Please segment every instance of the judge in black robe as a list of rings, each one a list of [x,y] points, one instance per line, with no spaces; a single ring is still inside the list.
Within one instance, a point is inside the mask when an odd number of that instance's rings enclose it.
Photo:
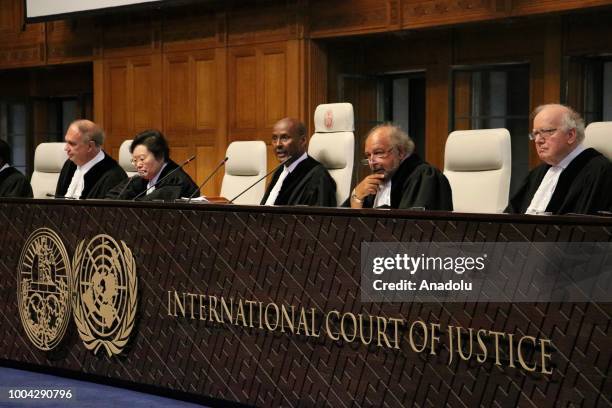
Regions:
[[[198,186],[176,163],[169,159],[169,147],[162,133],[156,130],[147,130],[134,137],[130,148],[133,158],[133,162],[139,174],[119,184],[108,193],[105,198],[127,200],[163,200],[168,201],[190,196],[198,190]]]
[[[30,184],[24,175],[13,167],[10,166],[11,150],[9,144],[0,139],[0,197],[25,198],[33,198],[33,192]]]
[[[109,191],[118,184],[127,179],[126,173],[115,160],[104,152],[104,159],[93,166],[84,176],[84,187],[80,197],[82,199],[104,199]],[[66,195],[77,166],[72,160],[67,160],[64,164],[60,173],[55,193],[56,197],[62,197]]]
[[[376,197],[390,180],[390,187],[389,202],[377,203],[377,207],[398,209],[421,208],[428,210],[437,210],[452,211],[452,190],[446,177],[437,169],[421,159],[414,151],[414,144],[407,134],[398,127],[391,125],[380,125],[371,130],[366,140],[365,153],[368,158],[368,163],[373,173],[356,186],[350,197],[342,206],[356,208],[372,208],[376,201]]]
[[[297,205],[320,206],[336,206],[336,184],[325,167],[320,163],[306,154],[307,146],[306,129],[303,123],[293,118],[283,118],[273,126],[272,144],[278,161],[284,163],[274,174],[271,182],[268,186],[261,202],[262,205]],[[281,183],[277,185],[283,171],[290,171]]]
[[[612,163],[604,156],[595,149],[589,148],[578,155],[563,171],[560,176],[555,189],[545,211],[554,214],[578,213],[583,214],[595,214],[599,211],[612,211]],[[531,171],[509,202],[506,213],[525,213],[529,206],[544,177],[552,165],[543,163]]]
[[[529,137],[534,141],[537,154],[544,163],[532,170],[517,191],[512,196],[506,209],[507,213],[525,213],[536,214],[540,213],[563,214],[571,213],[594,214],[600,211],[612,211],[612,165],[608,159],[592,148],[584,148],[581,144],[585,137],[585,123],[578,113],[569,107],[557,104],[549,104],[536,107],[533,123],[533,131]],[[545,178],[547,183],[542,183]]]
[[[325,167],[313,158],[306,156],[288,176],[283,181],[282,186],[276,199],[273,205],[298,205],[321,206],[336,206],[336,185]],[[267,189],[263,198],[261,204],[265,204],[273,187],[277,182],[283,170],[282,166],[274,174],[271,182]]]
[[[178,166],[173,160],[168,160],[167,164],[162,170],[158,179],[159,183],[148,194],[144,193],[147,188],[148,180],[138,175],[132,177],[116,186],[107,194],[106,198],[111,199],[131,200],[135,199],[144,201],[159,200],[169,201],[185,197],[190,197],[198,188],[194,181],[181,169],[175,170]],[[175,171],[170,176],[166,177],[172,171]]]

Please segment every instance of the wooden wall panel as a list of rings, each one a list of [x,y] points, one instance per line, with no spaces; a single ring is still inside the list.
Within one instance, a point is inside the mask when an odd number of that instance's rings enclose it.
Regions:
[[[577,9],[582,9],[590,7],[594,7],[610,5],[610,0],[510,0],[512,5],[512,15],[525,15],[545,13],[550,13],[560,11],[567,11]]]
[[[127,61],[119,61],[115,63],[109,63],[107,67],[107,79],[104,84],[108,90],[106,93],[106,106],[105,110],[108,114],[106,128],[109,135],[114,135],[129,138],[131,127],[128,121],[128,71],[129,69]]]
[[[61,64],[85,61],[90,61],[100,49],[100,45],[99,40],[101,33],[92,19],[82,19],[78,21],[69,21],[63,20],[53,21],[46,23],[47,38],[46,37],[47,62],[51,64]]]
[[[151,128],[162,129],[161,66],[159,55],[107,60],[103,66],[104,73],[102,86],[104,111],[102,123],[107,133],[107,149],[117,148],[124,140],[133,138],[138,132]],[[94,80],[95,85],[99,83]]]
[[[263,111],[263,127],[270,128],[281,118],[285,115],[287,103],[286,98],[287,91],[286,86],[287,67],[286,66],[285,53],[281,52],[271,52],[269,53],[264,53],[262,57],[263,67],[263,92],[264,98]]]
[[[297,8],[293,1],[281,3],[268,1],[269,2],[257,2],[255,8],[251,5],[235,5],[227,12],[227,43],[232,46],[248,44],[263,43],[282,41],[299,37],[303,34],[298,23]]]
[[[191,85],[190,76],[189,58],[187,55],[165,56],[164,83],[166,91],[164,108],[165,116],[165,128],[174,132],[185,130],[190,130],[193,126],[193,109]]]
[[[217,116],[218,107],[217,79],[215,61],[212,59],[200,58],[195,61],[195,79],[196,101],[195,115],[196,119],[195,125],[197,129],[204,130],[214,130],[219,119]]]
[[[399,23],[399,15],[398,11],[399,1],[387,0],[356,0],[352,1],[338,0],[311,0],[308,7],[309,21],[309,34],[313,38],[335,37],[335,36],[386,31],[392,28],[396,28]]]
[[[0,69],[5,68],[36,66],[44,65],[46,63],[45,44],[45,23],[23,25],[24,19],[23,1],[7,0],[0,0]]]
[[[402,27],[408,29],[447,25],[461,23],[502,18],[509,13],[509,0],[402,0]]]
[[[245,55],[235,55],[232,62],[234,67],[233,73],[230,77],[230,88],[235,91],[230,95],[231,101],[230,108],[234,115],[234,119],[232,122],[232,127],[237,130],[254,129],[257,127],[257,115],[258,111],[256,97],[258,88],[257,73],[257,59],[255,55],[249,53]]]

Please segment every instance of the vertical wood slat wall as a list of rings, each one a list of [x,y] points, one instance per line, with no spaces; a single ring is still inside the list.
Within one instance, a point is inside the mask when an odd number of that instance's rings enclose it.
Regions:
[[[567,53],[612,51],[609,41],[611,30],[598,25],[568,23],[556,12],[611,5],[611,0],[529,0],[463,1],[449,0],[434,2],[422,0],[297,0],[235,3],[222,9],[190,6],[107,17],[89,17],[23,25],[22,1],[0,0],[0,69],[88,62],[93,63],[94,120],[103,124],[108,134],[106,149],[116,156],[121,142],[148,128],[160,128],[170,140],[173,160],[180,161],[196,153],[198,159],[186,169],[199,182],[215,167],[230,142],[238,140],[269,140],[272,124],[283,116],[298,116],[312,129],[312,115],[317,104],[336,101],[337,78],[333,75],[345,61],[337,54],[343,47],[332,39],[363,38],[369,45],[361,48],[366,56],[351,69],[365,73],[396,69],[423,69],[426,74],[426,158],[439,167],[443,166],[444,143],[449,129],[448,122],[450,71],[453,65],[524,61],[530,64],[531,105],[560,99],[561,59]],[[394,42],[354,36],[397,31]],[[204,189],[205,194],[219,194],[221,175]],[[513,22],[499,20],[527,15],[538,16]],[[375,111],[365,106],[355,108],[366,116]],[[366,130],[363,124],[357,136],[361,140]],[[269,167],[276,162],[270,153]]]

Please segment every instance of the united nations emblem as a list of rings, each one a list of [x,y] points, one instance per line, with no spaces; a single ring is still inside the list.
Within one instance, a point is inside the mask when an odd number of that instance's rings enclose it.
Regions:
[[[18,267],[18,301],[21,321],[28,337],[37,348],[46,351],[51,350],[59,344],[65,334],[71,315],[70,290],[72,285],[69,259],[66,249],[58,235],[53,231],[47,228],[39,228],[31,234],[23,248]]]
[[[102,347],[110,357],[120,353],[126,344],[133,329],[137,305],[137,280],[135,263],[131,251],[123,241],[119,244],[111,237],[107,235],[96,235],[85,247],[85,241],[81,241],[76,250],[73,262],[73,268],[75,272],[74,297],[74,310],[75,322],[80,336],[84,343],[86,348],[96,353]]]

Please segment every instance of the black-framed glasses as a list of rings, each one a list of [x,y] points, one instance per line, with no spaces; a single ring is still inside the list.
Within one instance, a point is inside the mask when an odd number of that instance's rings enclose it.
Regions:
[[[534,129],[529,135],[529,139],[533,141],[539,136],[541,136],[544,138],[546,138],[550,136],[555,133],[558,129],[559,128],[542,128],[540,129]]]

